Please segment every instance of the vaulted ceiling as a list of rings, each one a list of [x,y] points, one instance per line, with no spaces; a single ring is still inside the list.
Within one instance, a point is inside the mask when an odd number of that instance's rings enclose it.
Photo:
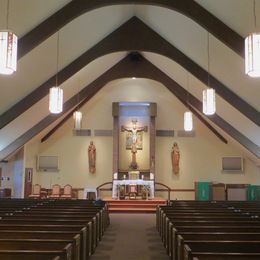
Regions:
[[[17,72],[11,76],[0,76],[0,160],[5,158],[47,127],[56,129],[64,120],[70,116],[78,101],[75,95],[81,90],[81,105],[88,101],[94,94],[108,82],[114,79],[135,76],[157,80],[163,84],[185,105],[187,70],[190,74],[190,107],[205,126],[212,130],[220,141],[236,143],[258,165],[260,160],[260,121],[259,108],[260,80],[250,78],[244,74],[243,38],[253,30],[253,1],[235,0],[177,0],[167,1],[163,0],[131,1],[108,0],[104,1],[94,0],[90,1],[80,0],[10,0],[9,26],[19,37],[19,46],[18,53],[19,59]],[[57,50],[56,46],[58,29],[60,39],[58,80],[65,92],[65,112],[58,116],[48,115],[48,89],[55,83]],[[217,115],[207,118],[201,113],[201,93],[209,84],[217,91]],[[209,47],[210,79],[208,84],[208,69],[207,36],[209,31]],[[5,12],[7,0],[0,0],[0,11]],[[5,13],[0,18],[0,24],[5,27]],[[260,4],[255,11],[260,14]]]

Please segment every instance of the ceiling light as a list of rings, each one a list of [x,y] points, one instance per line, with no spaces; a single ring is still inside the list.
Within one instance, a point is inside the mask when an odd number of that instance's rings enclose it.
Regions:
[[[206,115],[213,115],[216,111],[216,106],[215,93],[215,89],[211,88],[207,88],[209,89],[203,90],[203,113]],[[209,33],[207,33],[207,43],[208,61],[208,87],[210,87],[210,58],[209,41]]]
[[[11,74],[15,71],[16,71],[17,65],[17,47],[18,39],[16,35],[14,33],[7,29],[8,30],[4,30],[0,31],[0,74],[10,75]],[[8,29],[9,8],[9,0],[7,2],[7,10],[6,25]]]
[[[56,86],[50,88],[49,95],[49,111],[54,114],[58,114],[62,112],[63,108],[63,91],[58,85],[58,75],[59,69],[58,71],[59,55],[59,32],[58,30],[57,39],[57,51],[56,70]]]

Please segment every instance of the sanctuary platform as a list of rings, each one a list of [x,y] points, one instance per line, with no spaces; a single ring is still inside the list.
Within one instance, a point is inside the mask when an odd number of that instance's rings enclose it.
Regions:
[[[107,202],[109,206],[109,212],[112,213],[155,213],[157,205],[166,205],[166,200],[162,198],[156,197],[153,199],[146,200],[140,199],[123,199],[125,200],[114,199],[111,197],[104,197],[103,200]]]

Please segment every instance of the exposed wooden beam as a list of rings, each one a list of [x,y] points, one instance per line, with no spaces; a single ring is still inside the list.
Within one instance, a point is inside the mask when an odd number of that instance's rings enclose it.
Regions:
[[[129,4],[136,4],[160,6],[166,8],[179,12],[196,22],[225,44],[235,52],[242,57],[244,57],[244,42],[242,37],[226,25],[219,19],[213,15],[193,0],[102,0],[104,1],[96,0],[87,1],[85,0],[73,0],[66,5],[25,35],[19,40],[19,45],[18,58],[21,58],[49,37],[74,19],[83,14],[98,8],[112,5]]]
[[[133,60],[131,56],[128,56],[103,74],[80,92],[80,95],[75,95],[65,103],[63,113],[59,115],[50,115],[46,117],[33,127],[0,152],[0,160],[4,159],[15,150],[22,146],[37,134],[47,127],[56,120],[75,107],[78,101],[80,102],[84,102],[84,100],[88,100],[92,97],[108,82],[115,79],[127,77],[142,77],[151,79],[160,82],[166,86],[181,102],[185,103],[188,92],[176,82],[152,64],[145,59]],[[258,158],[260,158],[260,147],[255,144],[219,116],[216,113],[215,115],[207,118],[210,120],[233,138]],[[189,104],[202,114],[202,103],[195,97],[189,94]],[[216,134],[216,129],[213,134]],[[222,141],[225,139],[224,136]]]
[[[18,149],[22,146],[32,138],[43,130],[56,120],[61,117],[68,113],[47,135],[44,139],[48,138],[60,127],[65,123],[72,114],[73,108],[80,102],[82,106],[92,97],[107,83],[112,80],[124,77],[152,77],[150,71],[150,67],[155,68],[156,67],[141,57],[140,61],[131,55],[129,55],[103,74],[98,78],[79,92],[81,93],[75,95],[71,98],[64,104],[64,108],[62,113],[58,115],[49,115],[43,119],[37,124],[13,142],[1,151],[0,152],[0,159],[6,158],[9,154]],[[187,95],[183,99],[184,103]],[[207,128],[209,126],[206,124]]]
[[[81,102],[70,112],[55,126],[41,139],[41,143],[49,139],[59,128],[63,126],[63,124],[73,116],[73,113],[86,104],[89,99],[88,97]],[[192,107],[188,104],[186,100],[180,99],[179,99],[184,105],[188,107],[193,114],[207,127],[223,142],[227,144],[228,143],[226,139],[213,127]],[[139,62],[137,64],[138,66],[138,70],[143,71],[145,71],[145,69],[144,62]],[[133,67],[131,71],[128,68],[128,73],[131,73],[131,75],[122,75],[122,77],[125,76],[131,77],[137,75],[134,73],[132,73],[133,69]],[[128,59],[132,59],[133,62],[138,61],[132,54],[130,54]],[[144,77],[148,77],[148,72],[147,70],[145,74],[146,75],[141,76],[142,78]],[[113,75],[111,75],[111,80],[109,81],[113,80]],[[149,75],[149,78],[152,78],[152,75]],[[107,82],[103,82],[103,84],[109,83]],[[142,56],[141,59],[145,59]]]
[[[119,51],[133,51],[131,50],[145,51],[157,53],[167,57],[178,63],[205,84],[208,84],[208,72],[201,67],[164,39],[136,17],[131,18],[131,19],[83,54],[70,64],[58,73],[59,84],[61,84],[76,73],[90,62],[97,58],[107,54]],[[2,128],[16,118],[41,99],[48,94],[49,88],[55,83],[56,75],[54,75],[27,96],[21,100],[8,110],[3,113],[0,117],[0,129]],[[250,119],[251,121],[260,126],[260,113],[226,86],[215,78],[210,75],[210,86],[216,89],[217,94],[219,95],[240,112]]]
[[[81,108],[90,98],[87,98],[85,99],[81,102],[77,104],[76,108],[75,108],[66,115],[62,120],[47,133],[41,140],[41,142],[44,142],[50,138],[59,128],[63,126],[64,123],[72,117],[74,112]]]
[[[211,121],[240,144],[253,154],[259,159],[260,157],[260,147],[253,142],[248,138],[241,133],[217,114],[212,115],[214,116],[208,116],[207,119]],[[160,70],[154,66],[150,62],[150,68],[147,68],[151,74],[153,79],[160,82],[164,85],[180,100],[185,102],[188,92],[183,88],[176,82]],[[202,108],[202,102],[195,97],[189,93],[189,104],[203,115]]]
[[[98,78],[82,90],[67,101],[64,104],[62,113],[56,115],[50,114],[43,119],[33,127],[18,138],[1,151],[0,152],[0,160],[6,158],[9,154],[23,146],[26,143],[32,138],[58,119],[63,116],[76,106],[78,102],[82,102],[83,99],[89,99],[95,95],[103,86],[103,83],[109,81],[112,75],[116,75],[119,73],[120,76],[120,71],[125,60],[122,60],[110,69],[103,74]]]

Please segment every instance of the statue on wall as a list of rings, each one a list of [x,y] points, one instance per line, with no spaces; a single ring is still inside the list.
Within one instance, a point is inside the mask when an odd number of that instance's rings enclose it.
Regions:
[[[93,145],[93,141],[90,141],[90,144],[88,148],[88,152],[89,168],[89,172],[91,173],[95,173],[96,171],[96,149],[94,143]]]
[[[173,144],[171,153],[172,167],[173,173],[178,174],[180,169],[179,167],[180,155],[180,151],[177,143],[175,141],[174,144]]]
[[[131,163],[129,167],[132,169],[137,169],[138,167],[136,160],[137,146],[138,136],[138,132],[142,132],[142,131],[146,132],[148,131],[148,127],[147,126],[141,127],[137,127],[137,120],[132,120],[132,127],[121,126],[121,130],[122,132],[126,131],[131,133],[132,135],[131,147],[132,159]]]

